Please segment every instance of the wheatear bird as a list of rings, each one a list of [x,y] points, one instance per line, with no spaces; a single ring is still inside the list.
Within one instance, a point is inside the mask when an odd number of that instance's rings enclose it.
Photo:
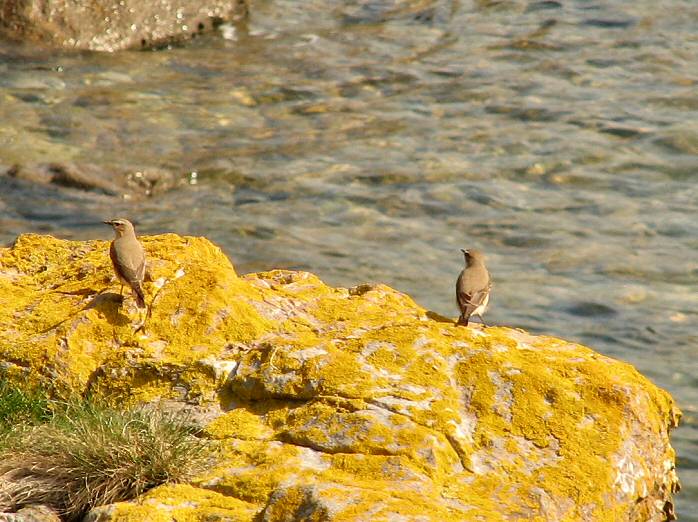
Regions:
[[[110,246],[110,256],[116,275],[122,285],[120,291],[121,296],[125,285],[129,286],[134,294],[137,306],[141,308],[145,307],[145,300],[142,285],[145,274],[145,255],[143,247],[136,237],[133,225],[128,220],[119,218],[103,222],[113,227],[115,233],[115,237]]]
[[[467,326],[471,315],[478,315],[482,321],[482,316],[486,310],[489,300],[491,285],[490,275],[485,265],[484,258],[484,253],[478,250],[474,249],[467,250],[461,249],[465,258],[465,267],[461,272],[457,280],[456,287],[456,299],[461,313],[457,324]]]

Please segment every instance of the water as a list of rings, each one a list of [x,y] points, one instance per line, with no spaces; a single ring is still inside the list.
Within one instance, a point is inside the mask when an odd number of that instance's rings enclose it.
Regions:
[[[422,306],[455,317],[454,282],[463,260],[459,248],[473,246],[486,250],[495,282],[488,322],[516,326],[586,343],[605,354],[628,361],[675,396],[686,415],[673,437],[684,491],[676,499],[681,520],[698,520],[698,297],[698,6],[691,0],[641,1],[445,1],[302,2],[281,1],[255,2],[250,23],[162,52],[52,54],[0,43],[0,166],[51,161],[95,166],[112,175],[155,169],[176,175],[176,187],[145,198],[122,199],[95,192],[41,185],[0,176],[0,243],[8,243],[20,232],[41,232],[74,239],[110,238],[102,219],[122,215],[137,220],[140,234],[171,232],[209,236],[226,250],[240,272],[279,268],[311,270],[332,285],[352,286],[364,281],[385,282],[413,296]]]

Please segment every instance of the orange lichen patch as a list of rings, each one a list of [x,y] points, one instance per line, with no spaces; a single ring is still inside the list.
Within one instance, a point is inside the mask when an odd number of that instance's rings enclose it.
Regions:
[[[265,511],[265,520],[273,521],[292,520],[325,520],[348,521],[361,520],[368,516],[373,520],[423,520],[427,521],[460,520],[497,520],[497,518],[488,518],[476,509],[476,505],[459,505],[453,508],[444,502],[436,504],[427,496],[422,496],[419,491],[397,491],[388,489],[390,485],[374,481],[367,483],[343,484],[326,481],[322,483],[303,483],[278,489]],[[304,518],[303,513],[312,513]]]
[[[411,461],[414,468],[427,475],[431,475],[456,463],[458,458],[444,438],[430,430],[406,420],[401,416],[378,408],[372,408],[356,411],[338,411],[335,406],[316,402],[292,410],[286,418],[283,426],[279,426],[279,439],[285,442],[314,449],[328,454],[349,453],[368,455],[386,455],[405,456]]]
[[[403,484],[423,490],[428,483],[427,476],[414,466],[410,458],[405,456],[369,455],[353,453],[338,453],[327,456],[335,480],[348,483],[354,482],[358,479],[364,481],[380,480],[387,481],[398,481]]]
[[[106,519],[121,522],[170,522],[174,520],[178,522],[207,522],[215,520],[233,520],[237,522],[244,522],[256,520],[259,510],[258,506],[212,491],[198,488],[183,484],[162,486],[154,489],[143,495],[138,503],[118,503],[97,511],[103,511],[103,517],[98,520]]]
[[[193,483],[200,487],[212,490],[253,503],[264,504],[279,485],[292,478],[303,476],[312,477],[312,471],[306,470],[301,466],[304,449],[274,441],[233,440],[224,443],[221,447],[222,456],[218,464],[209,471],[196,479]]]
[[[205,431],[211,438],[220,440],[228,438],[234,438],[246,440],[258,440],[269,439],[274,435],[274,431],[265,424],[260,416],[246,408],[240,407],[226,413],[217,418],[206,426]]]

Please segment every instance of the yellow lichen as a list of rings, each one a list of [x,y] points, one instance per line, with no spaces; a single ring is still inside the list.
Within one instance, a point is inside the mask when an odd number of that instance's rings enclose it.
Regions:
[[[407,296],[382,285],[362,285],[351,290],[330,288],[312,274],[279,270],[238,277],[221,250],[205,239],[168,235],[143,238],[153,280],[145,283],[147,299],[153,306],[144,328],[137,328],[143,317],[128,294],[121,304],[104,241],[76,242],[25,234],[10,248],[0,250],[0,353],[7,379],[50,386],[61,392],[92,393],[120,404],[168,399],[222,413],[204,424],[202,435],[219,440],[222,449],[214,466],[188,486],[158,487],[137,502],[114,505],[110,520],[251,520],[265,509],[266,520],[281,520],[298,510],[334,520],[356,520],[370,512],[375,520],[394,518],[437,520],[623,520],[638,512],[653,517],[677,481],[667,466],[675,458],[666,433],[680,415],[670,396],[650,383],[631,366],[599,355],[583,346],[507,328],[461,327],[419,307]],[[656,493],[641,498],[618,487],[619,482]],[[625,443],[640,432],[644,438],[636,446]]]
[[[218,439],[223,439],[232,437],[247,440],[256,440],[270,438],[275,432],[264,424],[258,415],[245,408],[238,408],[224,414],[217,418],[206,426],[206,432],[211,438]]]
[[[173,521],[182,522],[207,522],[220,521],[251,522],[256,519],[259,510],[257,506],[238,499],[208,490],[182,484],[162,486],[154,489],[147,493],[136,503],[119,503],[112,506],[108,519],[117,522],[169,522]]]

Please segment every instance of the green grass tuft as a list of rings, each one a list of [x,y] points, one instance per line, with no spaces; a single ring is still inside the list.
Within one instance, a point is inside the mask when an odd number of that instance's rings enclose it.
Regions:
[[[151,407],[121,411],[94,402],[82,401],[78,403],[64,404],[48,421],[27,428],[10,431],[0,452],[0,511],[15,511],[29,504],[44,504],[53,508],[67,520],[78,520],[88,511],[96,506],[135,498],[150,488],[164,483],[184,481],[203,469],[211,453],[208,442],[197,438],[187,420]],[[26,411],[37,413],[40,420],[46,410],[30,408]],[[8,408],[8,419],[24,410]]]
[[[47,396],[40,391],[26,391],[8,382],[0,373],[0,451],[10,434],[17,431],[18,427],[35,425],[49,419],[52,414],[51,403]]]

